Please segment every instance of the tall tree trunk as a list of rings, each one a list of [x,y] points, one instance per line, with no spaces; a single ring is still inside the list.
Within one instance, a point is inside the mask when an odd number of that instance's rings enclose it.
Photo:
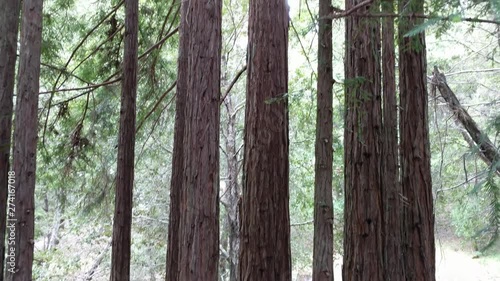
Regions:
[[[179,263],[180,233],[179,224],[181,213],[181,202],[183,187],[182,188],[183,177],[182,179],[184,160],[183,156],[185,117],[186,97],[187,83],[188,79],[187,72],[189,49],[189,37],[186,31],[186,21],[182,20],[180,24],[177,81],[176,104],[176,113],[173,151],[172,162],[172,169],[170,191],[170,206],[168,232],[167,259],[166,270],[166,281],[178,281]],[[188,1],[182,1],[181,6],[181,18],[185,19],[187,14]]]
[[[221,197],[221,201],[225,208],[227,215],[226,219],[227,223],[228,238],[229,249],[228,254],[230,278],[228,279],[231,281],[238,281],[238,267],[240,238],[239,235],[239,225],[240,217],[238,205],[240,194],[240,189],[238,181],[239,167],[239,163],[237,147],[237,112],[234,106],[232,95],[228,95],[224,100],[224,104],[227,111],[227,122],[225,130],[225,151],[227,167],[227,175],[225,195]]]
[[[243,193],[241,212],[240,281],[263,280],[286,281],[291,280],[291,261],[289,207],[289,157],[287,84],[288,80],[287,48],[288,42],[288,8],[285,0],[251,0],[249,10],[249,30],[246,109],[245,118],[245,137]]]
[[[15,71],[18,29],[19,22],[20,0],[0,0],[0,4],[3,8],[0,12],[0,207],[0,281],[3,281],[4,277],[5,241],[6,226],[8,187],[8,172],[10,168],[9,162],[11,145],[11,137],[13,106],[13,95],[15,79]]]
[[[333,166],[333,148],[332,144],[333,132],[333,119],[332,115],[333,107],[333,83],[334,83],[332,71],[332,20],[326,18],[332,11],[331,0],[319,0],[319,9],[318,60],[317,101],[316,132],[315,157],[315,184],[314,207],[314,238],[313,261],[313,281],[330,281],[334,279],[333,268],[333,205],[332,188]]]
[[[382,180],[381,170],[382,128],[381,95],[381,74],[379,53],[380,49],[380,26],[378,20],[351,16],[346,19],[346,61],[345,65],[346,89],[346,99],[345,136],[344,140],[345,152],[345,213],[343,280],[349,281],[354,280],[384,280],[383,267],[383,259]],[[346,9],[350,9],[361,2],[360,0],[346,0]],[[366,12],[376,10],[370,5],[362,9]]]
[[[426,50],[424,33],[420,33],[412,37],[403,36],[415,27],[421,24],[423,20],[410,17],[402,17],[399,23],[399,69],[400,105],[401,109],[400,116],[400,137],[401,141],[400,150],[402,194],[407,202],[403,206],[403,223],[402,227],[403,259],[406,280],[431,281],[435,280],[435,252],[433,203],[430,158],[430,151],[428,125],[428,100],[426,84]],[[399,13],[403,15],[419,14],[423,13],[424,0],[399,0]]]
[[[182,205],[179,225],[180,235],[179,264],[180,268],[178,279],[187,281],[208,280],[216,281],[218,277],[219,237],[219,144],[220,100],[221,49],[222,41],[221,32],[222,0],[201,0],[188,2],[187,12],[181,20],[186,22],[184,26],[184,34],[189,36],[188,53],[186,101],[183,160]]]
[[[138,0],[125,0],[125,38],[121,98],[120,122],[119,133],[115,206],[113,229],[112,250],[112,256],[111,281],[125,281],[130,279],[130,265],[132,210],[133,204],[134,162],[136,111],[137,80],[138,62]]]
[[[383,196],[384,244],[384,268],[385,276],[384,280],[389,281],[396,281],[403,280],[403,273],[401,259],[401,229],[400,192],[398,158],[398,125],[395,68],[394,20],[392,17],[382,18],[382,59],[383,81],[383,150],[383,188],[382,192]],[[382,1],[382,11],[386,13],[394,13],[394,5],[393,0]]]
[[[19,68],[14,129],[14,145],[13,166],[15,174],[15,195],[13,199],[15,206],[11,206],[9,201],[9,212],[15,212],[15,221],[11,221],[16,225],[14,244],[9,240],[8,257],[14,247],[16,268],[12,268],[7,262],[6,280],[23,281],[32,280],[32,271],[34,244],[34,202],[36,171],[36,158],[38,115],[38,102],[42,27],[42,14],[43,4],[42,0],[24,0],[23,5],[20,46],[20,53]]]

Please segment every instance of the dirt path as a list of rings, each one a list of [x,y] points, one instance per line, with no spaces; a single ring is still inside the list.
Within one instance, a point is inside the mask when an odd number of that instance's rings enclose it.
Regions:
[[[456,244],[447,242],[436,245],[436,280],[441,281],[500,281],[500,249],[498,245],[489,250],[487,254],[478,258],[473,258],[474,254],[472,251],[460,249]]]
[[[461,246],[458,239],[436,241],[436,281],[500,281],[500,242],[489,250],[485,255],[478,258],[473,258],[474,252]],[[341,275],[341,257],[335,261],[334,276],[335,280],[342,280]]]

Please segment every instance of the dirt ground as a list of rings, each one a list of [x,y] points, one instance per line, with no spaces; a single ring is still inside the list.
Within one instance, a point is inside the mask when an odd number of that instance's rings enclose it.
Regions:
[[[456,237],[451,229],[446,227],[440,229],[436,233],[436,281],[500,281],[500,240],[486,252],[481,255],[477,258],[473,258],[476,254],[470,246],[464,243],[457,237]],[[334,280],[342,280],[341,273],[342,256],[336,257],[334,265]],[[312,280],[309,273],[296,278],[297,281],[307,281]]]
[[[495,245],[491,246],[488,250],[477,257],[477,253],[472,248],[470,243],[465,243],[457,237],[455,235],[451,227],[447,226],[441,221],[437,221],[436,240],[436,281],[500,281],[500,241],[497,241]]]

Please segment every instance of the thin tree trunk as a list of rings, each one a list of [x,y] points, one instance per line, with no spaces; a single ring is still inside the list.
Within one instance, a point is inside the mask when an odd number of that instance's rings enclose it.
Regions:
[[[182,198],[181,218],[179,224],[180,235],[179,264],[180,268],[178,280],[188,281],[209,280],[216,281],[218,277],[219,249],[219,146],[220,96],[221,52],[222,40],[221,36],[222,0],[201,0],[188,2],[187,12],[181,20],[186,21],[184,32],[189,37],[188,52],[186,103],[184,136]]]
[[[224,100],[224,104],[227,111],[227,116],[225,148],[227,167],[227,175],[225,196],[222,197],[221,200],[226,210],[227,216],[228,234],[229,242],[228,240],[229,248],[228,254],[229,263],[230,281],[239,281],[238,269],[240,237],[239,236],[239,225],[240,217],[238,203],[240,195],[238,179],[239,163],[236,139],[237,139],[237,130],[236,125],[237,113],[234,107],[232,95],[228,95]]]
[[[425,36],[423,32],[411,37],[403,36],[415,27],[422,23],[422,20],[409,17],[404,17],[399,20],[399,72],[400,102],[400,137],[401,141],[400,150],[402,195],[408,203],[403,205],[402,213],[403,219],[402,226],[403,260],[406,280],[435,281],[435,251],[433,201],[431,176],[428,119],[428,98],[426,84],[426,53]],[[399,14],[423,13],[424,0],[399,0]]]
[[[3,8],[0,12],[0,207],[0,281],[4,280],[5,237],[6,229],[6,218],[8,190],[8,174],[10,167],[9,163],[10,159],[12,119],[13,111],[13,97],[15,78],[15,71],[18,29],[19,22],[20,0],[0,0],[0,4]]]
[[[13,166],[15,174],[15,210],[12,210],[9,203],[9,211],[15,212],[15,218],[16,230],[14,244],[9,240],[9,256],[12,246],[15,250],[15,269],[7,265],[6,279],[14,281],[25,281],[32,280],[32,271],[34,244],[34,202],[36,171],[36,150],[37,146],[38,104],[42,28],[42,16],[43,2],[39,0],[23,0],[22,32],[21,33],[19,69],[14,130],[14,145]]]
[[[380,281],[384,280],[383,255],[382,184],[381,164],[382,132],[381,92],[380,46],[380,25],[378,20],[351,16],[346,19],[346,99],[345,136],[344,140],[345,152],[345,213],[343,281],[360,280]],[[350,9],[361,2],[357,0],[346,0],[346,9]],[[374,5],[366,6],[367,11],[373,10]]]
[[[432,87],[436,87],[440,92],[442,97],[444,98],[455,117],[465,129],[474,142],[480,149],[481,153],[484,157],[485,162],[488,166],[494,164],[500,161],[500,155],[496,147],[486,134],[482,132],[477,124],[468,113],[466,109],[462,107],[458,99],[447,83],[444,74],[440,73],[436,66],[434,69],[432,80]],[[496,169],[497,173],[500,173],[500,165],[496,165]]]
[[[187,83],[188,77],[187,77],[189,37],[187,33],[186,21],[181,19],[180,29],[177,80],[176,107],[176,112],[173,153],[172,160],[172,170],[170,190],[170,206],[168,232],[167,259],[166,270],[166,281],[177,281],[179,269],[179,255],[180,241],[179,224],[182,204],[181,202],[183,187],[182,188],[183,177],[182,179],[184,160],[183,156],[184,142],[185,114]],[[182,1],[181,6],[181,18],[186,19],[187,13],[188,1]]]
[[[264,280],[285,281],[291,280],[291,270],[289,204],[289,159],[287,82],[288,78],[287,50],[288,40],[288,12],[286,0],[251,0],[249,10],[249,30],[246,109],[245,118],[245,137],[243,194],[241,208],[240,281],[260,281]]]
[[[134,162],[136,111],[137,79],[138,59],[138,0],[125,0],[125,38],[122,82],[120,120],[118,151],[115,207],[113,229],[112,252],[111,258],[112,260],[110,281],[123,281],[130,280],[130,259],[132,212],[132,207],[134,176]]]
[[[382,59],[383,81],[383,132],[384,136],[383,155],[383,201],[384,211],[383,215],[384,225],[384,268],[385,276],[384,280],[389,281],[398,281],[403,280],[403,273],[401,259],[401,222],[400,199],[400,192],[398,158],[398,113],[396,92],[394,28],[394,19],[388,17],[382,19]],[[389,13],[394,13],[394,5],[393,0],[387,0],[382,2],[382,12]]]
[[[319,7],[319,17],[318,52],[317,106],[316,129],[315,160],[315,184],[314,207],[314,238],[313,261],[313,281],[330,281],[334,279],[333,266],[333,205],[332,188],[333,166],[333,148],[332,144],[333,132],[333,119],[332,115],[333,107],[333,83],[334,83],[332,71],[332,20],[325,17],[332,12],[331,0],[320,0]]]

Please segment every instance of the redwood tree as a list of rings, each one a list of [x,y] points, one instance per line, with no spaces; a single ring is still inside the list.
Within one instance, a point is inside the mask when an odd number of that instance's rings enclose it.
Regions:
[[[138,29],[138,0],[125,0],[125,40],[122,79],[121,100],[120,121],[118,147],[117,172],[115,199],[115,207],[113,229],[112,252],[111,281],[125,281],[130,279],[130,258],[131,236],[133,187],[134,179],[134,162],[136,111],[137,77],[138,59],[138,43],[137,39]]]
[[[40,67],[42,24],[42,14],[43,4],[42,0],[23,0],[20,46],[20,53],[16,103],[16,110],[14,128],[14,144],[13,167],[15,174],[15,210],[8,210],[15,213],[16,226],[15,245],[9,245],[9,253],[12,246],[15,250],[15,273],[10,271],[11,267],[7,266],[6,276],[7,280],[20,281],[32,280],[32,271],[34,244],[34,202],[36,171],[36,158],[38,115],[38,102]],[[10,39],[16,37],[10,34]]]
[[[333,280],[333,209],[332,186],[333,164],[333,148],[332,144],[333,124],[332,112],[333,94],[332,53],[332,19],[325,18],[332,12],[331,0],[319,0],[319,7],[318,61],[317,100],[316,133],[315,156],[315,185],[314,208],[314,239],[313,262],[313,281],[320,281]]]
[[[430,159],[430,151],[428,125],[428,98],[426,84],[426,55],[425,36],[423,32],[411,37],[405,35],[416,26],[422,24],[422,20],[410,16],[414,14],[422,14],[424,10],[424,0],[399,0],[399,13],[408,16],[400,19],[399,24],[399,66],[400,108],[400,137],[401,141],[400,150],[402,195],[406,201],[403,205],[403,224],[402,228],[403,258],[406,280],[435,281],[435,253],[433,204]]]
[[[382,37],[383,103],[383,188],[383,207],[384,233],[383,237],[384,241],[384,268],[385,276],[384,280],[389,281],[397,281],[402,280],[403,276],[401,257],[401,222],[400,199],[400,192],[398,158],[398,127],[397,104],[395,76],[395,55],[394,32],[394,19],[390,17],[382,18]],[[382,11],[386,13],[394,13],[394,5],[393,0],[387,0],[382,2]]]
[[[6,211],[8,192],[8,172],[10,168],[9,161],[11,145],[11,135],[13,108],[13,97],[15,77],[15,71],[18,29],[19,21],[20,1],[16,0],[0,0],[0,4],[3,8],[0,12],[0,207],[0,281],[4,278],[5,237],[6,225]]]
[[[287,83],[288,77],[287,52],[288,30],[288,8],[285,0],[250,0],[249,15],[249,31],[247,74],[247,93],[245,119],[245,133],[243,194],[241,207],[240,266],[239,274],[241,281],[260,280],[289,281],[291,277],[289,202],[289,159]]]
[[[186,72],[187,77],[184,131],[183,138],[183,163],[181,207],[179,224],[180,244],[178,259],[179,271],[177,280],[210,280],[214,281],[218,279],[219,245],[219,133],[220,113],[219,109],[220,93],[221,51],[222,39],[221,34],[222,0],[199,0],[197,1],[187,1],[187,7],[182,19],[184,35],[190,37],[182,45],[187,44],[187,52],[188,58]]]
[[[383,271],[383,253],[382,186],[381,170],[382,126],[380,68],[379,54],[380,46],[379,24],[378,19],[353,16],[346,17],[346,51],[345,74],[346,83],[345,104],[346,108],[344,144],[345,154],[345,215],[343,273],[343,281],[360,280],[380,281],[384,280]],[[346,6],[347,10],[361,3],[361,0],[346,0]],[[360,9],[366,12],[375,10],[371,4]]]
[[[179,224],[181,213],[182,183],[183,165],[184,161],[183,156],[185,117],[186,92],[188,79],[187,74],[189,38],[187,32],[186,21],[181,20],[180,26],[179,40],[178,63],[176,101],[176,112],[174,132],[174,137],[170,194],[169,222],[168,229],[167,255],[166,272],[166,281],[173,281],[178,280],[180,239]],[[186,17],[188,1],[182,1],[181,6],[181,19]]]

